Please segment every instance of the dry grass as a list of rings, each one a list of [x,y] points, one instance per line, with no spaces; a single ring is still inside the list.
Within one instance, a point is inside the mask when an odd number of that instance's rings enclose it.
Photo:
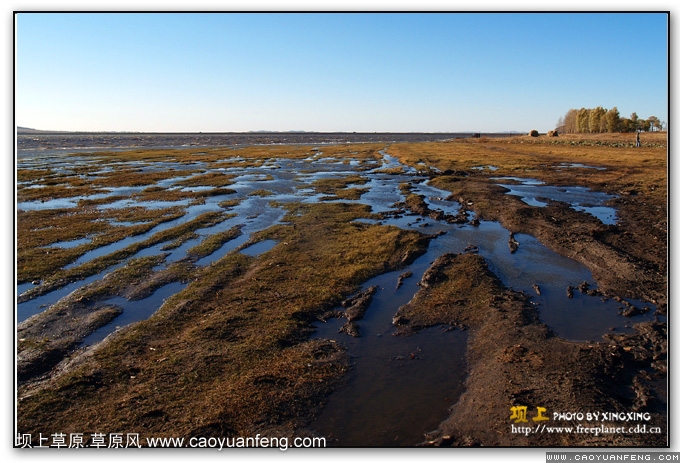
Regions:
[[[242,224],[220,233],[216,233],[207,237],[198,245],[193,247],[187,251],[187,254],[193,258],[198,259],[210,255],[219,249],[225,243],[234,239],[242,234],[241,230]]]
[[[61,269],[54,271],[45,279],[41,285],[30,290],[25,293],[21,300],[30,299],[46,292],[51,291],[72,282],[100,272],[134,255],[141,250],[159,243],[174,240],[185,240],[190,238],[196,229],[211,226],[225,220],[225,215],[220,212],[207,212],[190,221],[165,230],[160,231],[149,238],[132,244],[124,248],[103,256],[95,258],[76,267],[68,269]]]
[[[372,218],[369,206],[348,203],[284,204],[288,212],[283,223],[254,234],[252,241],[274,239],[279,244],[256,258],[233,252],[205,268],[194,268],[190,262],[177,263],[167,273],[149,277],[139,267],[140,282],[129,285],[129,294],[145,294],[163,282],[181,280],[190,282],[185,290],[168,299],[154,317],[127,328],[86,356],[79,357],[47,387],[30,391],[22,387],[18,407],[19,432],[138,432],[145,436],[252,435],[258,432],[288,435],[297,433],[348,367],[344,349],[329,341],[309,340],[311,322],[377,274],[402,267],[426,249],[428,240],[416,232],[354,222],[358,218]],[[562,210],[564,223],[554,226],[548,216],[559,209],[534,210],[505,195],[490,177],[509,175],[537,178],[556,185],[577,184],[620,195],[621,230],[588,223],[567,229],[578,240],[596,241],[626,257],[654,264],[665,256],[667,185],[667,152],[661,134],[643,134],[643,149],[628,147],[623,136],[485,139],[468,139],[442,143],[392,144],[387,151],[414,168],[424,163],[441,171],[431,183],[466,199],[481,218],[497,219],[516,227],[547,223],[533,229],[554,240],[576,216]],[[415,327],[447,322],[480,330],[476,338],[478,356],[487,351],[501,354],[518,325],[537,347],[545,335],[545,328],[523,327],[524,302],[518,300],[498,307],[520,309],[505,317],[516,321],[497,338],[485,315],[492,313],[498,323],[505,323],[503,311],[492,312],[488,300],[502,290],[478,257],[465,254],[443,269],[447,278],[423,293],[400,313]],[[213,163],[229,167],[238,155],[246,160],[233,165],[255,167],[279,157],[304,159],[316,153],[307,147],[259,146],[234,149],[152,150],[96,154],[94,158],[118,162],[142,161],[148,164],[171,160],[186,164]],[[104,236],[114,229],[98,222],[103,213],[81,209],[19,214],[20,253],[37,252],[40,243],[86,236]],[[157,235],[150,239],[67,272],[53,272],[67,257],[59,256],[39,272],[24,270],[23,276],[40,274],[56,282],[82,277],[121,261],[146,246],[188,238],[199,228],[224,220],[224,215],[211,213]],[[365,162],[381,159],[382,144],[323,146],[321,157],[351,157]],[[367,180],[358,176],[313,183],[315,190],[349,200],[361,195],[363,189],[347,187]],[[99,177],[110,185],[141,184],[184,174],[188,171],[148,172],[127,169],[128,181],[117,173]],[[197,165],[198,176],[184,186],[216,186],[223,189],[232,180],[228,175],[209,173]],[[197,256],[208,254],[239,232],[233,229],[209,239],[192,250]],[[124,290],[126,279],[122,274],[98,295]],[[603,167],[607,170],[555,168],[565,161]],[[140,220],[140,211],[116,211],[119,220]],[[651,237],[661,243],[657,257],[642,240]],[[50,172],[25,171],[21,177],[30,180],[42,178]],[[161,198],[168,191],[148,188],[147,197]],[[471,170],[480,165],[497,165],[497,172]],[[485,373],[495,369],[495,357],[485,360]],[[222,207],[237,206],[239,199],[221,202]],[[168,216],[156,211],[153,220],[165,220]],[[112,314],[101,312],[99,322]],[[198,198],[185,191],[183,198]],[[412,195],[414,206],[423,205]]]
[[[306,341],[310,321],[354,291],[359,283],[376,274],[396,268],[425,249],[426,241],[417,234],[393,228],[351,223],[355,218],[369,216],[367,206],[336,204],[289,204],[288,225],[275,226],[261,233],[258,239],[275,238],[280,244],[256,259],[235,252],[196,273],[187,289],[168,300],[154,317],[131,328],[98,350],[93,360],[63,375],[52,388],[43,390],[20,402],[19,413],[22,432],[50,427],[85,432],[92,430],[135,429],[146,435],[189,435],[221,425],[221,435],[248,435],[261,429],[279,429],[283,425],[289,434],[329,390],[333,382],[347,369],[342,349],[326,341]]]
[[[226,174],[222,172],[209,172],[176,182],[175,185],[188,187],[197,186],[205,186],[224,187],[232,184],[235,176],[232,174]]]
[[[179,209],[149,210],[143,208],[113,209],[102,211],[90,207],[84,208],[36,211],[17,211],[17,282],[47,279],[58,269],[68,264],[87,252],[102,246],[113,243],[127,237],[145,233],[161,223],[181,217]],[[92,242],[71,248],[48,247],[54,243],[70,241],[90,237]],[[110,220],[123,221],[145,221],[136,225],[128,226],[111,225]]]
[[[368,179],[359,175],[351,175],[339,178],[325,178],[315,180],[310,186],[318,192],[329,196],[322,199],[326,200],[336,200],[340,199],[347,200],[359,200],[362,194],[368,191],[368,189],[356,188],[349,188],[350,185],[362,185],[367,183]]]

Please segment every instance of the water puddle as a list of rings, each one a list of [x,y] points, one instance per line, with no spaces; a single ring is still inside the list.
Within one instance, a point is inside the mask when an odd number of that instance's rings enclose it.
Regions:
[[[55,209],[65,209],[77,207],[79,201],[83,197],[74,197],[70,198],[60,198],[43,201],[32,201],[18,202],[16,206],[18,211],[31,211]]]
[[[240,252],[249,256],[256,257],[272,249],[278,242],[275,240],[263,240],[247,247],[241,250]]]
[[[430,264],[431,255],[424,255],[407,268],[414,273],[397,289],[398,278],[405,270],[387,273],[371,279],[363,285],[363,289],[375,285],[380,288],[375,294],[363,318],[357,321],[361,337],[355,338],[338,332],[346,321],[345,317],[316,324],[315,338],[334,339],[346,345],[352,360],[352,368],[348,374],[346,382],[333,393],[312,426],[329,440],[329,445],[352,446],[412,446],[423,441],[423,433],[436,428],[447,415],[447,409],[456,402],[462,392],[467,370],[466,357],[467,332],[457,330],[449,331],[439,326],[428,328],[408,337],[393,335],[392,318],[400,306],[406,304],[419,288],[416,284]]]
[[[81,245],[91,243],[91,238],[84,238],[68,241],[56,242],[49,245],[49,247],[56,247],[68,249],[77,247]]]
[[[601,167],[585,165],[580,163],[561,163],[557,166],[555,166],[556,169],[567,168],[582,168],[589,169],[602,170],[606,170],[606,168],[605,167]]]
[[[100,302],[102,304],[122,306],[123,312],[119,315],[110,323],[98,329],[83,339],[82,345],[91,345],[96,344],[115,331],[132,323],[148,319],[152,315],[157,311],[166,299],[177,293],[185,288],[186,284],[178,282],[174,282],[158,288],[151,296],[141,300],[130,301],[122,297],[116,297]]]
[[[123,199],[110,203],[101,205],[100,209],[104,210],[111,209],[120,209],[132,207],[141,207],[152,210],[172,208],[173,207],[184,207],[188,206],[191,200],[187,199],[172,201],[137,201],[130,199]]]
[[[607,202],[617,197],[601,192],[593,191],[586,187],[574,186],[563,187],[546,185],[536,179],[526,179],[514,177],[493,178],[493,180],[514,180],[520,184],[498,183],[498,185],[508,190],[507,194],[521,197],[522,201],[529,205],[537,207],[546,207],[549,201],[557,201],[569,204],[573,209],[593,215],[603,223],[609,225],[615,225],[617,221],[616,212],[614,208],[606,206]]]
[[[207,211],[225,211],[219,204],[226,199],[239,200],[226,206],[234,216],[214,225],[196,230],[197,235],[171,250],[167,241],[145,248],[130,258],[166,253],[166,260],[157,270],[187,256],[187,251],[212,235],[240,225],[242,234],[194,263],[198,267],[211,264],[250,241],[252,234],[280,223],[286,213],[281,202],[316,202],[329,199],[310,185],[316,180],[361,175],[368,181],[359,187],[367,190],[355,203],[370,205],[373,213],[386,213],[384,220],[362,219],[361,222],[378,223],[429,234],[445,233],[430,241],[427,252],[406,269],[381,275],[366,282],[363,287],[379,286],[363,319],[357,321],[360,337],[355,338],[339,332],[345,318],[317,323],[314,337],[334,340],[346,346],[354,364],[343,384],[332,395],[312,426],[329,439],[329,445],[356,446],[410,446],[423,441],[423,433],[436,428],[463,391],[466,369],[467,332],[434,326],[408,337],[393,335],[392,316],[416,294],[421,276],[435,259],[446,252],[476,252],[485,258],[491,271],[509,288],[527,293],[537,306],[540,319],[561,338],[578,341],[597,340],[612,330],[629,331],[631,323],[653,318],[655,307],[635,301],[625,301],[642,309],[646,306],[651,310],[632,319],[619,315],[623,302],[607,300],[574,289],[569,299],[566,288],[575,288],[585,282],[590,290],[596,289],[591,273],[581,264],[552,252],[530,235],[515,235],[519,248],[512,254],[508,246],[509,232],[498,223],[481,221],[478,226],[452,224],[440,220],[397,211],[395,204],[405,200],[399,185],[408,181],[414,194],[422,195],[429,209],[456,216],[462,205],[446,199],[450,193],[429,185],[426,178],[383,151],[383,162],[325,157],[317,147],[307,159],[269,159],[256,168],[241,158],[221,160],[217,169],[201,164],[207,172],[220,170],[233,177],[229,187],[238,193],[209,197],[201,204],[193,204],[191,200],[138,202],[130,198],[98,206],[102,209],[142,206],[151,209],[179,206],[186,208],[183,217],[160,224],[151,230],[90,251],[65,268],[69,269],[119,250],[188,221]],[[511,194],[536,207],[545,207],[549,201],[562,201],[579,211],[593,214],[605,223],[616,224],[616,211],[605,204],[615,197],[580,187],[555,187],[534,179],[503,177],[494,179]],[[167,298],[186,287],[178,282],[161,287],[145,300],[129,301],[119,296],[100,303],[121,305],[124,312],[111,323],[89,335],[82,343],[93,345],[120,327],[150,317]],[[39,312],[73,291],[98,279],[124,265],[128,259],[102,272],[16,306],[18,323]],[[155,186],[190,192],[209,191],[213,186],[181,186],[176,183],[202,174],[206,171],[160,180]],[[78,199],[69,198],[38,203],[22,203],[21,207],[76,207]],[[266,239],[240,251],[254,257],[272,249],[278,242]],[[414,273],[397,289],[397,279],[407,269]],[[136,188],[110,190],[109,194],[133,194]],[[165,168],[178,162],[157,162],[153,168]],[[75,246],[86,242],[76,240],[54,245]],[[496,166],[475,166],[477,170],[494,171]],[[17,285],[18,293],[31,288],[30,284]],[[270,196],[251,195],[266,189]],[[36,157],[21,162],[40,164]],[[89,165],[100,160],[88,159],[82,165]],[[575,164],[564,167],[587,167]]]
[[[17,324],[22,322],[34,315],[42,312],[62,298],[68,295],[74,291],[86,285],[99,280],[106,274],[123,266],[125,264],[118,264],[99,274],[92,275],[86,278],[71,283],[63,287],[47,293],[27,301],[17,304],[16,318]],[[17,294],[22,293],[17,287]]]
[[[206,266],[211,264],[219,260],[235,249],[244,244],[249,240],[249,235],[244,235],[242,234],[236,238],[225,243],[221,248],[207,256],[200,259],[195,262],[195,266]]]

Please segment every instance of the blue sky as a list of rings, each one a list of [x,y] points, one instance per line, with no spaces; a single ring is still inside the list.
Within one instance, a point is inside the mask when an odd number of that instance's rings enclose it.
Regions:
[[[569,108],[617,106],[623,117],[635,111],[642,119],[652,115],[668,121],[668,76],[667,15],[660,13],[323,13],[191,13],[96,13],[92,14],[20,13],[16,15],[15,119],[18,126],[52,130],[193,131],[307,130],[312,131],[507,131],[550,130]]]

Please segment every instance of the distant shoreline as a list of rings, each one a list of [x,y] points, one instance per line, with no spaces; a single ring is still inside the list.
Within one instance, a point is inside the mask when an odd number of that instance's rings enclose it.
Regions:
[[[60,152],[90,150],[95,151],[113,149],[123,149],[228,147],[262,145],[332,145],[354,143],[402,143],[450,141],[459,138],[473,138],[474,132],[440,133],[342,132],[253,132],[197,133],[133,133],[111,132],[52,132],[32,131],[17,134],[17,150],[22,153],[50,150],[56,150]],[[517,133],[486,134],[477,134],[482,136],[496,138],[517,136]]]
[[[69,131],[43,130],[20,127],[16,130],[17,135],[86,135],[90,136],[99,135],[120,135],[124,136],[143,135],[205,135],[209,136],[214,135],[236,135],[251,136],[274,135],[308,135],[312,136],[317,135],[389,135],[393,134],[406,135],[415,135],[413,134],[438,136],[449,135],[470,135],[474,133],[480,133],[485,136],[513,136],[525,134],[527,132],[513,131],[491,132],[457,131],[458,132],[433,132],[411,131],[407,132],[389,131],[279,131],[252,131],[240,132],[236,131],[214,132],[193,132],[189,131],[173,132],[146,132],[124,131]]]

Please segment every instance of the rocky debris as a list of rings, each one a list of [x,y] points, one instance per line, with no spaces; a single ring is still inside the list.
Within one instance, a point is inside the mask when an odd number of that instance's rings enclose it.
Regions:
[[[407,271],[403,273],[398,277],[397,285],[397,289],[400,288],[403,283],[403,281],[407,278],[411,277],[413,274],[413,272],[409,271]]]
[[[348,321],[354,321],[362,318],[378,288],[377,286],[372,286],[367,289],[358,293],[342,302],[342,306],[346,308],[344,314]]]
[[[466,247],[463,252],[467,252],[474,253],[478,252],[478,246],[470,244],[471,245],[466,246]]]
[[[319,320],[325,323],[328,319],[333,318],[339,318],[343,316],[343,312],[340,311],[336,309],[332,309],[334,310],[329,310],[318,316],[318,320]]]
[[[348,321],[343,325],[339,331],[340,332],[349,335],[353,337],[360,337],[359,328],[357,324],[353,321]]]
[[[401,191],[408,195],[405,202],[399,202],[392,205],[399,210],[407,209],[414,214],[424,217],[428,217],[437,221],[444,221],[451,224],[463,224],[468,222],[467,207],[473,204],[471,201],[465,201],[461,198],[459,201],[461,207],[457,214],[453,215],[445,213],[441,210],[432,210],[425,201],[425,196],[411,193],[411,186],[407,184],[402,184]],[[453,201],[451,194],[445,199],[448,201]],[[386,213],[383,213],[382,217],[386,217]]]
[[[447,253],[437,258],[424,274],[418,285],[424,288],[428,288],[438,282],[443,281],[447,278],[443,271],[444,268],[452,263],[455,258],[455,254]]]
[[[649,312],[650,308],[646,306],[642,308],[639,308],[631,304],[629,304],[627,308],[622,310],[621,315],[628,318],[638,315],[640,315]]]
[[[439,210],[433,210],[429,209],[428,217],[432,218],[434,220],[440,221],[444,219],[446,215],[443,211]]]
[[[636,367],[641,373],[652,378],[656,375],[667,373],[667,356],[668,352],[667,348],[668,340],[666,323],[652,321],[648,322],[639,323],[635,325],[635,333],[631,334],[611,334],[605,335],[605,339],[609,340],[616,351],[616,355],[623,356],[632,356]],[[651,368],[648,372],[644,370]]]
[[[407,265],[414,261],[417,257],[418,257],[423,253],[418,251],[408,250],[410,251],[405,252],[400,261],[401,265]]]
[[[515,234],[511,232],[509,237],[508,244],[510,250],[510,254],[516,252],[519,246],[519,242],[515,239],[514,235]]]
[[[611,298],[623,306],[618,307],[621,315],[627,317],[631,317],[649,312],[650,308],[646,306],[642,308],[639,308],[619,296],[614,296]]]
[[[532,286],[535,292],[536,292],[540,297],[541,293],[539,285],[535,284],[532,285]]]
[[[590,285],[587,281],[584,281],[576,287],[582,294],[585,294],[589,296],[602,296],[602,294],[599,290],[592,288],[591,290]],[[621,302],[621,300],[618,301]]]
[[[410,320],[406,317],[397,313],[393,316],[392,323],[395,326],[399,326],[406,325],[408,324]]]
[[[467,210],[465,208],[461,208],[458,213],[454,216],[449,214],[444,217],[447,223],[452,224],[463,224],[467,222],[468,220],[467,214]]]

